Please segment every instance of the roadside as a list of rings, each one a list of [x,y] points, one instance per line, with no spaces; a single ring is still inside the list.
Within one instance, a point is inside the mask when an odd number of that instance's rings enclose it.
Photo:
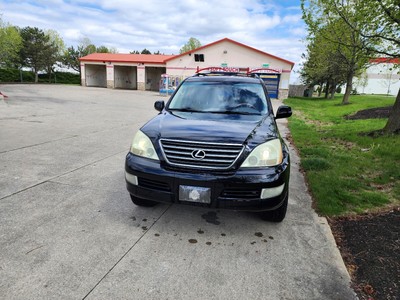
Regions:
[[[400,298],[400,208],[395,196],[392,203],[376,201],[369,209],[364,209],[368,213],[348,213],[343,216],[331,216],[327,218],[344,261],[352,279],[352,286],[361,300],[395,300]],[[356,142],[358,137],[351,137],[355,128],[357,135],[361,135],[354,121],[359,120],[365,124],[379,124],[374,126],[378,128],[384,122],[380,120],[370,122],[369,119],[376,119],[387,118],[390,111],[390,106],[359,109],[346,115],[344,119],[353,122],[342,125],[346,127],[346,136],[350,136],[349,140],[340,135],[341,127],[328,123],[329,118],[324,118],[324,114],[314,117],[311,121],[302,116],[306,123],[314,123],[307,129],[303,128],[308,134],[310,140],[315,140],[313,131],[316,130],[318,137],[325,141],[331,142],[330,133],[337,135],[334,143],[320,146],[316,143],[302,147],[303,156],[309,159],[309,153],[313,153],[313,159],[322,159],[316,154],[323,154],[323,149],[334,149],[337,154],[343,158],[357,148],[367,152],[375,152],[384,143],[392,143],[392,148],[397,149],[395,141],[390,142],[390,138],[372,138],[363,132],[364,145],[372,142],[372,147],[364,147]],[[360,177],[358,182],[365,180],[367,189],[370,188],[374,193],[379,194],[394,195],[398,195],[395,191],[398,185],[399,173],[398,169],[389,170],[387,175],[379,169],[373,170],[377,179],[371,178],[369,169],[356,169],[356,173],[347,172],[347,180],[354,180],[349,176]],[[340,112],[338,119],[334,119],[335,114],[333,101],[319,99],[320,103],[325,106],[324,111],[331,109],[329,121],[340,122]],[[306,170],[302,169],[308,179],[316,170],[306,166]],[[303,99],[304,103],[309,102],[315,109],[319,104],[317,99],[309,100]],[[379,153],[370,156],[372,162],[379,162]],[[335,198],[345,202],[344,194],[336,193]],[[318,188],[313,181],[308,183],[311,190]],[[316,198],[317,192],[314,196],[315,206],[318,207],[320,198]],[[364,186],[360,184],[355,184],[350,188],[356,189]],[[350,210],[355,203],[350,202],[346,204]],[[362,159],[359,153],[355,152],[355,158]],[[368,203],[369,199],[365,197],[360,199]],[[361,130],[367,131],[368,127],[364,125]],[[351,109],[351,107],[340,107],[337,109]],[[347,169],[352,167],[351,163],[347,163]],[[334,183],[332,179],[337,177],[331,176],[330,182]],[[317,171],[320,177],[323,171]],[[345,185],[341,188],[346,192]],[[371,101],[370,106],[375,104]],[[338,171],[339,176],[343,175]],[[321,111],[317,107],[316,111]],[[393,164],[393,160],[388,162]],[[362,174],[357,173],[362,170]],[[359,105],[356,101],[355,106]]]

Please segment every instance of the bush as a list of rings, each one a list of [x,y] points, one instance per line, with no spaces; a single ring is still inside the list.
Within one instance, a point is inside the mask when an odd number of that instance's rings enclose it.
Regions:
[[[0,69],[0,82],[21,82],[21,77],[22,75],[22,80],[28,82],[33,82],[34,80],[34,75],[32,72],[26,71],[21,71],[17,69],[11,69],[7,68],[9,69]]]
[[[18,69],[12,69],[8,68],[6,69],[0,69],[0,82],[5,83],[24,82],[33,83],[35,80],[35,76],[33,72],[29,71],[21,71]],[[51,79],[50,83],[73,84],[80,84],[80,78],[79,74],[72,73],[68,72],[56,72],[51,74]],[[39,74],[39,82],[45,83],[49,83],[49,77],[47,73]]]
[[[68,72],[56,72],[51,74],[51,78],[50,83],[71,84],[80,84],[80,78],[79,74],[72,73]],[[49,75],[46,73],[42,74],[39,74],[39,82],[48,83],[49,83]]]

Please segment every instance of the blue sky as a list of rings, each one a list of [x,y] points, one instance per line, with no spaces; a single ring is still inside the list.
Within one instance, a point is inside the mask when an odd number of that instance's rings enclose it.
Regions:
[[[301,54],[306,50],[302,41],[306,34],[304,24],[301,18],[300,0],[185,0],[181,1],[177,0],[89,0],[85,1],[77,0],[38,0],[18,1],[0,0],[0,13],[4,21],[20,27],[31,26],[46,30],[51,29],[58,31],[67,46],[76,46],[84,38],[88,38],[97,46],[103,45],[116,48],[120,53],[127,53],[134,50],[140,51],[146,48],[153,52],[158,50],[165,54],[177,54],[184,43],[191,37],[198,38],[203,45],[226,37],[294,62],[298,70]]]

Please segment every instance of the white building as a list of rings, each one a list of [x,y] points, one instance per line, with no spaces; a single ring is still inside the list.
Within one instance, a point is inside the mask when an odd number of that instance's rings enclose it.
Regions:
[[[371,65],[364,74],[354,80],[353,87],[358,93],[365,94],[375,94],[392,95],[396,96],[400,88],[400,59],[395,59],[379,58],[371,60]]]
[[[91,86],[158,91],[160,87],[160,79],[163,74],[173,77],[185,78],[192,75],[200,69],[209,68],[223,68],[227,70],[246,72],[251,71],[258,74],[266,82],[271,98],[287,99],[290,75],[294,63],[227,38],[214,42],[179,55],[160,55],[126,54],[95,53],[81,58],[81,82],[83,86]]]

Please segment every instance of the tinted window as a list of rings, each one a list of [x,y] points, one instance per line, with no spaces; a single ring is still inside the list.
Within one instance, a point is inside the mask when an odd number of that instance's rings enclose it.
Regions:
[[[169,109],[184,109],[205,112],[230,112],[263,114],[267,112],[267,103],[263,87],[260,83],[228,82],[215,82],[211,81],[201,82],[190,82],[186,81],[181,86],[174,96],[169,105]]]

